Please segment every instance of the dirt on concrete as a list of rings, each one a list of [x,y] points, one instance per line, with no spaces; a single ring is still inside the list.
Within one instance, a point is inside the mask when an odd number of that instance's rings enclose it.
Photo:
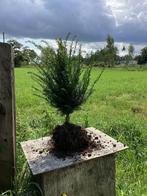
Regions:
[[[75,153],[82,152],[89,149],[101,148],[100,142],[98,137],[94,137],[93,139],[92,135],[80,126],[71,123],[67,123],[67,122],[62,125],[59,125],[54,128],[52,138],[53,147],[53,151],[56,155],[57,156],[62,156],[71,155]],[[90,157],[90,154],[89,155]]]

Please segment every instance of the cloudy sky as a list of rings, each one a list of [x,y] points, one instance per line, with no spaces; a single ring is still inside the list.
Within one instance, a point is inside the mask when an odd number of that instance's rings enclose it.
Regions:
[[[8,38],[16,38],[25,44],[25,40],[34,39],[38,41],[41,39],[53,39],[59,37],[64,37],[69,31],[73,34],[78,36],[79,40],[84,41],[84,46],[89,52],[91,49],[95,49],[103,47],[106,38],[108,34],[111,34],[115,39],[119,48],[121,48],[124,43],[130,43],[134,44],[136,48],[136,52],[143,46],[147,43],[147,0],[77,0],[0,0],[0,32],[5,32]],[[51,42],[54,46],[54,42],[53,40]]]

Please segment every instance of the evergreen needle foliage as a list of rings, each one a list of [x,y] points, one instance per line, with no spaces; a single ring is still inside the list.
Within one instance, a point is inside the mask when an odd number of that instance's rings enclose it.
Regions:
[[[62,113],[60,114],[66,115],[66,121],[69,121],[69,115],[75,110],[79,109],[82,104],[87,100],[92,93],[95,85],[97,81],[101,76],[102,72],[96,80],[90,85],[90,78],[92,67],[90,66],[87,68],[83,68],[82,64],[81,47],[78,43],[74,40],[69,44],[68,40],[64,41],[60,39],[57,39],[57,45],[58,47],[57,51],[49,50],[52,52],[46,57],[46,64],[38,66],[38,73],[34,74],[34,77],[41,87],[43,96],[49,104],[58,109]]]

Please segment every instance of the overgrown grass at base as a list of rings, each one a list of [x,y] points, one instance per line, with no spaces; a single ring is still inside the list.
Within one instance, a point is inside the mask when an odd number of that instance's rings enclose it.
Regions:
[[[119,154],[116,158],[117,173],[116,174],[116,180],[117,196],[143,196],[147,195],[147,177],[146,175],[147,171],[146,153],[145,138],[147,138],[147,71],[132,71],[121,69],[106,69],[100,80],[95,87],[95,91],[86,104],[82,106],[81,110],[75,112],[72,116],[72,122],[83,126],[84,127],[94,127],[103,131],[129,146],[129,149]],[[16,74],[16,94],[17,116],[17,166],[18,174],[21,173],[25,159],[20,146],[20,142],[24,140],[38,138],[50,134],[54,126],[63,122],[63,117],[59,115],[59,113],[45,103],[45,101],[35,96],[35,92],[32,88],[35,84],[31,77],[30,72],[36,71],[32,68],[19,68],[15,70]],[[99,69],[95,68],[92,74],[92,80],[101,72]]]

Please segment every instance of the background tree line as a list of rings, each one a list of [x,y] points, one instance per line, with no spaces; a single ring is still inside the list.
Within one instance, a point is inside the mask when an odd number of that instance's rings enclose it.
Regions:
[[[8,43],[12,46],[14,55],[14,63],[15,67],[27,66],[32,65],[33,65],[36,59],[37,59],[37,55],[35,51],[34,50],[27,47],[24,47],[22,44],[15,40],[10,40],[6,43]]]
[[[124,52],[126,52],[126,55],[122,56],[119,55],[119,51],[115,44],[114,40],[112,36],[108,35],[107,39],[106,40],[106,46],[103,48],[95,52],[85,56],[84,61],[85,64],[88,64],[89,62],[93,63],[94,66],[106,67],[123,66],[121,65],[128,67],[126,66],[138,64],[139,65],[147,64],[147,47],[145,47],[141,50],[140,55],[134,55],[135,49],[135,47],[131,44],[126,48],[124,45],[121,50]]]
[[[114,38],[111,36],[109,34],[106,40],[106,45],[105,47],[90,54],[86,54],[82,59],[83,63],[87,65],[92,64],[95,66],[104,67],[125,66],[134,65],[136,64],[143,65],[147,64],[147,47],[145,47],[141,50],[139,55],[134,56],[135,49],[133,45],[131,43],[128,47],[124,46],[123,46],[121,50],[127,53],[125,54],[127,55],[121,56],[119,55],[119,51],[115,44]],[[40,53],[39,59],[37,53],[32,49],[23,46],[22,44],[15,40],[9,40],[8,43],[13,47],[14,53],[14,59],[15,67],[28,66],[36,64],[36,62],[45,64],[46,60],[48,59],[48,55],[51,55],[54,49],[46,42],[44,42],[46,46],[36,45],[34,42],[33,44],[41,50],[41,55]],[[75,56],[74,58],[79,58]]]

